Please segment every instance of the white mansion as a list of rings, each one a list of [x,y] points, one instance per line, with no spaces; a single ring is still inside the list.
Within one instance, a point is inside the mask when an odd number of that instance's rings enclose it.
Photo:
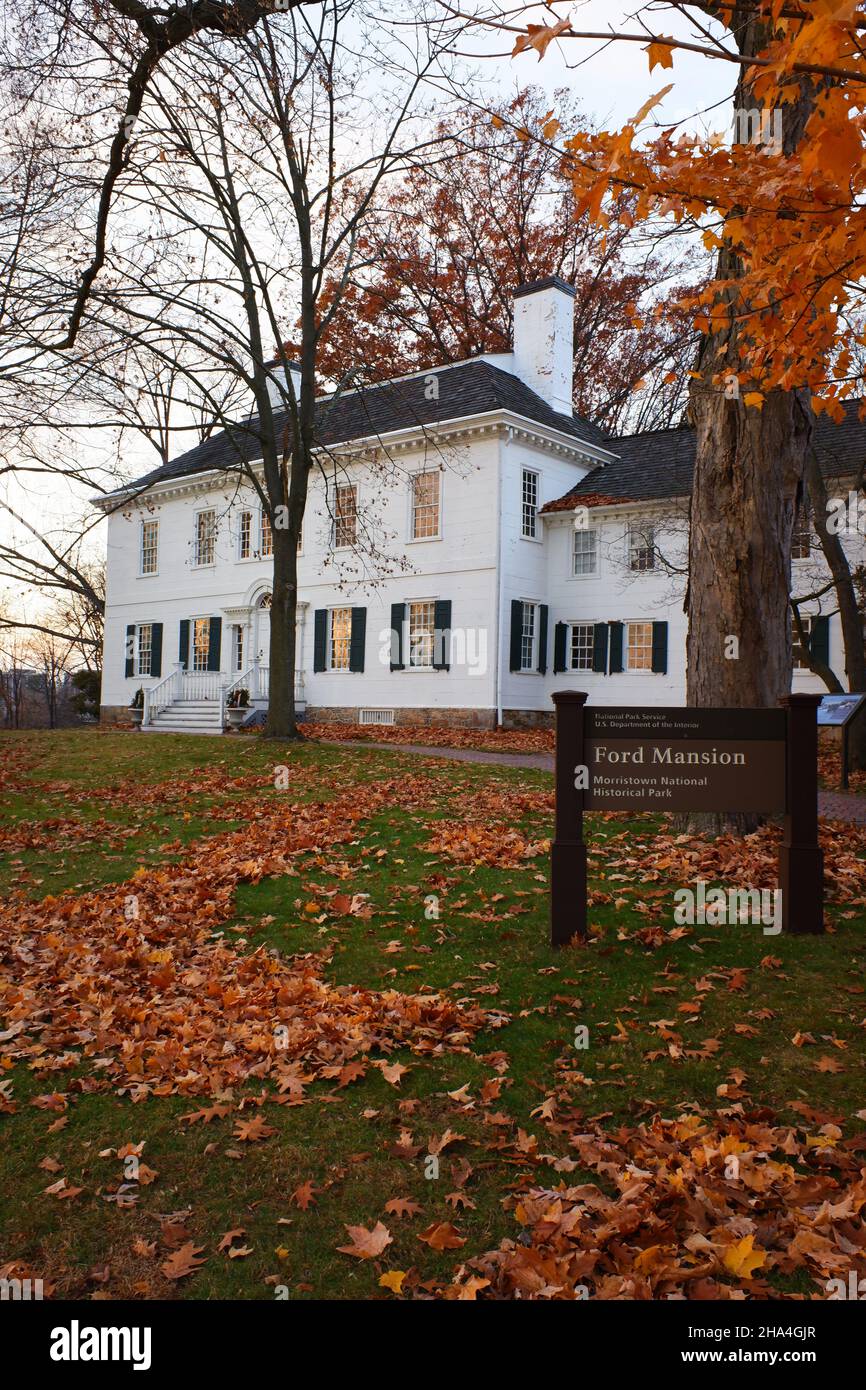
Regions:
[[[556,688],[586,688],[594,704],[679,705],[685,702],[684,562],[695,437],[688,427],[611,440],[572,411],[573,290],[553,277],[516,290],[513,349],[320,400],[320,473],[312,479],[299,556],[297,699],[311,717],[382,723],[517,724],[549,717]],[[246,689],[257,712],[267,706],[271,537],[256,492],[238,471],[238,435],[226,430],[108,498],[107,593],[102,718],[123,718],[138,689],[145,691],[144,727],[220,729],[231,690]],[[843,426],[819,420],[816,445],[834,494],[844,495],[866,456],[866,431],[852,410]],[[814,648],[842,675],[841,637],[832,591],[808,605]],[[819,590],[826,572],[806,533],[798,537],[793,582],[798,595]],[[811,672],[797,670],[795,689],[823,689]]]

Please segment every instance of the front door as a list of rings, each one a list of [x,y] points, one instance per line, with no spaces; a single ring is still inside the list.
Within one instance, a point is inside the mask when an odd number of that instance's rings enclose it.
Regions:
[[[254,653],[263,665],[268,665],[270,653],[270,615],[271,597],[268,593],[260,600],[257,610],[257,621]]]

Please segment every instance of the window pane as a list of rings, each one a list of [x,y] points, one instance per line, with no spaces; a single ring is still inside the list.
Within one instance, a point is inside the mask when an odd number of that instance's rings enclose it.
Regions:
[[[571,668],[575,670],[592,670],[593,666],[594,638],[594,624],[573,624],[571,630]]]
[[[791,619],[793,651],[793,661],[794,669],[810,669],[799,644],[798,632],[792,615]],[[802,625],[807,639],[811,641],[812,618],[802,618]]]
[[[431,667],[433,663],[435,611],[433,601],[424,601],[409,603],[409,667]]]
[[[801,509],[798,513],[792,538],[792,559],[798,559],[809,558],[811,554],[812,543],[811,538],[811,520],[808,511]]]
[[[575,575],[595,574],[597,567],[597,532],[593,530],[579,530],[574,532],[574,566],[573,571]]]
[[[627,670],[652,670],[652,622],[636,622],[627,624]]]
[[[137,675],[151,675],[152,657],[152,624],[143,624],[138,627],[137,634]]]
[[[632,571],[645,571],[655,568],[654,528],[650,526],[635,525],[629,528],[629,551],[630,567]]]
[[[521,659],[521,670],[530,671],[535,669],[534,653],[535,649],[536,612],[537,605],[530,603],[523,603],[522,610]]]
[[[210,619],[194,619],[193,628],[193,670],[199,672],[208,670],[208,664],[210,633]]]
[[[349,670],[352,611],[350,607],[331,610],[331,624],[330,661],[331,669],[338,670]]]
[[[526,538],[537,538],[538,474],[531,470],[524,469],[522,476],[522,535]]]
[[[413,480],[413,519],[412,534],[414,539],[437,537],[439,533],[439,501],[440,475],[438,470],[416,475]]]
[[[249,558],[251,554],[252,538],[251,534],[252,520],[252,513],[249,511],[244,511],[240,513],[239,522],[239,557],[242,559]]]
[[[206,511],[198,514],[196,520],[195,557],[195,563],[201,565],[209,565],[214,563],[215,545],[215,511]]]
[[[157,573],[158,553],[158,520],[148,520],[141,523],[141,574],[153,574]]]
[[[271,522],[270,518],[267,513],[263,511],[261,515],[261,541],[260,552],[261,556],[266,557],[271,555],[273,550],[273,542]]]
[[[352,546],[356,543],[357,523],[357,508],[356,489],[354,485],[338,485],[335,492],[335,545],[339,547]]]

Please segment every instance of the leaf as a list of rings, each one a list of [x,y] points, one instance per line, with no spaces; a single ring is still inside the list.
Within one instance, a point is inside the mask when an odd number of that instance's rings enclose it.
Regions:
[[[204,1264],[205,1260],[197,1258],[203,1250],[203,1246],[197,1247],[190,1241],[175,1251],[160,1267],[163,1274],[169,1280],[176,1281],[187,1277]]]
[[[257,1115],[250,1121],[238,1121],[232,1135],[241,1142],[251,1143],[263,1140],[278,1132],[275,1128],[268,1125],[262,1115]]]
[[[302,1210],[307,1211],[311,1205],[316,1205],[312,1180],[308,1180],[299,1186],[290,1196],[289,1201]]]
[[[217,1247],[219,1252],[223,1252],[229,1250],[234,1241],[244,1236],[246,1232],[244,1228],[237,1228],[226,1232],[221,1239]]]
[[[420,1205],[410,1198],[395,1198],[388,1201],[385,1206],[386,1213],[390,1215],[395,1216],[399,1219],[412,1217],[422,1210]]]
[[[651,42],[644,50],[649,56],[649,67],[651,73],[656,65],[666,69],[673,68],[673,51],[677,46],[673,39],[659,37]]]
[[[539,62],[543,58],[550,43],[562,34],[571,29],[571,21],[565,17],[552,26],[533,24],[527,24],[527,33],[518,37],[513,50],[512,56],[531,49],[537,50],[539,57]]]
[[[387,1228],[381,1222],[377,1222],[374,1228],[370,1230],[362,1226],[352,1226],[346,1225],[346,1229],[353,1244],[336,1247],[340,1252],[361,1259],[367,1259],[376,1258],[391,1243],[393,1238]]]
[[[418,1239],[429,1245],[433,1249],[440,1252],[447,1249],[458,1249],[466,1243],[451,1223],[437,1223],[433,1222],[425,1231],[418,1234]]]
[[[749,1235],[726,1249],[723,1258],[724,1267],[730,1272],[740,1278],[751,1279],[756,1269],[761,1268],[766,1261],[767,1255],[764,1250],[754,1250],[754,1236]]]
[[[406,1271],[397,1270],[393,1270],[381,1275],[378,1282],[379,1287],[385,1288],[396,1294],[400,1294],[406,1277]]]
[[[755,408],[759,410],[763,409],[765,398],[763,393],[759,391],[746,392],[743,398],[746,407]]]
[[[639,126],[650,112],[673,90],[673,84],[669,84],[648,99],[631,119],[629,124],[634,127]],[[677,378],[675,373],[670,373],[675,382]]]

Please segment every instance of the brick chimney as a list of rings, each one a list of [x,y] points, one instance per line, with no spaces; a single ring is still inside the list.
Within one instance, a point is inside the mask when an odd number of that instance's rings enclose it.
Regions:
[[[513,362],[515,374],[548,403],[556,412],[572,416],[573,370],[574,307],[575,289],[557,276],[550,276],[518,287],[514,292]]]

